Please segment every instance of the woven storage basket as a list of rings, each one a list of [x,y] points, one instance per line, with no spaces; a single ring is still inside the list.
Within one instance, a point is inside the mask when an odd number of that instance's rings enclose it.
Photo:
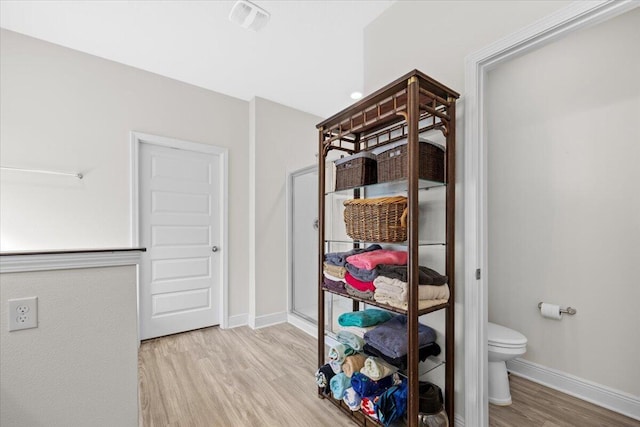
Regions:
[[[371,184],[377,183],[377,175],[376,156],[368,152],[363,152],[348,157],[337,160],[334,162],[336,166],[336,191]]]
[[[377,155],[377,174],[378,182],[387,182],[407,178],[408,163],[407,158],[407,144],[405,143],[396,147],[385,150]],[[427,140],[420,140],[419,149],[419,178],[433,181],[444,182],[444,147]]]
[[[376,242],[404,242],[407,238],[407,227],[406,223],[407,213],[407,198],[402,196],[388,197],[364,199],[353,199],[345,201],[344,219],[346,227],[346,232],[352,239]]]

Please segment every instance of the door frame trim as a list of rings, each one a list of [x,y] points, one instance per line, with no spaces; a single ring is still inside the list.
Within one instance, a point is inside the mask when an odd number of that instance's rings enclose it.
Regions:
[[[603,22],[640,6],[639,2],[628,0],[617,1],[602,0],[598,1],[576,1],[538,21],[465,57],[464,136],[464,231],[464,319],[464,368],[465,388],[464,392],[465,424],[483,427],[488,425],[488,352],[487,342],[488,302],[488,280],[490,273],[488,265],[487,154],[488,139],[486,125],[485,94],[488,72],[499,64],[515,58],[583,28]],[[481,269],[481,277],[476,279],[476,269]]]
[[[130,137],[130,242],[132,247],[139,247],[140,216],[139,207],[139,168],[140,144],[144,143],[200,153],[217,155],[220,159],[219,180],[219,189],[221,201],[219,215],[220,227],[221,265],[219,278],[220,282],[219,307],[220,317],[220,328],[225,329],[229,327],[228,310],[228,149],[223,147],[144,133],[131,130]],[[140,326],[140,297],[139,293],[140,287],[138,283],[138,330]]]

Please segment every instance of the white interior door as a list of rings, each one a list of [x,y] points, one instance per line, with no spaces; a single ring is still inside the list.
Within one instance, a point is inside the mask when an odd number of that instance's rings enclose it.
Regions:
[[[148,250],[143,256],[140,268],[140,330],[141,340],[219,324],[220,320],[219,299],[221,261],[219,243],[220,235],[220,188],[219,183],[220,155],[209,154],[142,143],[139,152],[139,186],[140,244]]]

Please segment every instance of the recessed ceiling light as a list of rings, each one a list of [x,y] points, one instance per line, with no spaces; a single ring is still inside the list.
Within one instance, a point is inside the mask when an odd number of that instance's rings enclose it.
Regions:
[[[351,99],[357,100],[361,98],[362,98],[363,94],[361,92],[355,91],[350,94]]]

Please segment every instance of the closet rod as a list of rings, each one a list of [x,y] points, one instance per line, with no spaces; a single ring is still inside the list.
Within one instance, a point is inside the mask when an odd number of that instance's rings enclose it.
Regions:
[[[73,173],[54,171],[34,169],[22,168],[9,167],[5,166],[0,166],[0,169],[18,171],[27,172],[58,175],[71,176],[75,177],[79,179],[83,179],[83,173]]]

